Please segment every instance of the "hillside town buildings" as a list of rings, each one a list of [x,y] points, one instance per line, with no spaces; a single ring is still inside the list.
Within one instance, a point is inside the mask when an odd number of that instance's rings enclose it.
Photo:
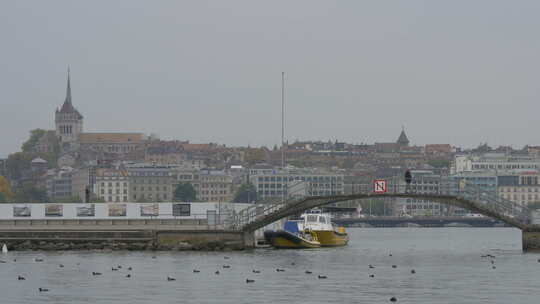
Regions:
[[[165,202],[173,200],[176,187],[184,182],[190,184],[195,191],[195,202],[231,202],[242,185],[249,183],[255,188],[256,195],[249,197],[248,202],[268,202],[279,199],[312,195],[334,195],[366,191],[374,179],[384,179],[402,185],[404,172],[409,168],[414,174],[411,190],[422,192],[438,191],[438,180],[446,178],[473,184],[485,191],[520,204],[540,203],[540,187],[538,180],[540,165],[540,147],[531,145],[518,150],[508,146],[492,148],[485,144],[467,150],[444,143],[427,144],[423,146],[413,145],[403,127],[394,142],[352,143],[336,140],[295,141],[285,143],[283,147],[229,147],[216,143],[193,143],[183,140],[161,140],[156,136],[148,136],[141,132],[89,132],[85,128],[85,117],[76,107],[72,97],[70,76],[68,71],[65,100],[54,113],[54,130],[45,130],[28,153],[29,164],[22,166],[20,172],[11,172],[14,166],[8,166],[8,159],[0,159],[0,175],[7,177],[15,190],[26,183],[45,189],[50,201],[75,200],[85,202]],[[411,199],[396,199],[385,203],[392,203],[390,210],[395,215],[433,216],[466,214],[468,211],[427,201]],[[355,210],[362,201],[349,201],[338,206]],[[285,168],[282,168],[282,150],[285,157]]]

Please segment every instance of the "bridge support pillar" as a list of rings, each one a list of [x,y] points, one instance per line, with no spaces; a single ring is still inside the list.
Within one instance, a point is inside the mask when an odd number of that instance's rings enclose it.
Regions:
[[[253,232],[243,232],[243,240],[245,248],[254,248],[256,244],[255,235],[255,233]]]
[[[523,230],[522,233],[522,247],[523,251],[540,251],[540,229],[539,229],[535,231],[529,231]]]

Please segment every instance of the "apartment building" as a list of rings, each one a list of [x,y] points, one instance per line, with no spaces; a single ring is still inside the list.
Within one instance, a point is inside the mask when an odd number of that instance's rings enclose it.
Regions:
[[[155,202],[172,201],[173,197],[173,185],[177,181],[173,173],[173,167],[164,165],[142,164],[137,164],[133,165],[128,165],[126,168],[129,178],[130,192],[129,192],[132,202]]]
[[[177,183],[191,183],[196,192],[196,201],[213,202],[232,202],[234,194],[233,178],[234,177],[221,170],[215,170],[203,169],[201,170],[194,169],[190,170],[180,170],[176,172]]]
[[[292,190],[297,187],[295,185],[302,182],[306,184],[307,190],[303,190],[309,195],[336,195],[344,193],[344,178],[343,174],[315,170],[297,169],[284,169],[286,170],[264,168],[260,169],[250,169],[250,175],[249,180],[256,187],[259,199],[265,199],[273,197],[291,196],[295,195]],[[301,187],[298,189],[305,189],[305,187]]]
[[[127,170],[121,169],[112,169],[100,168],[95,171],[94,195],[106,202],[126,202],[130,201],[130,182]]]
[[[535,202],[540,202],[540,187],[539,180],[540,180],[538,172],[534,171],[530,172],[512,175],[499,176],[498,181],[498,190],[499,196],[514,202],[524,205]]]

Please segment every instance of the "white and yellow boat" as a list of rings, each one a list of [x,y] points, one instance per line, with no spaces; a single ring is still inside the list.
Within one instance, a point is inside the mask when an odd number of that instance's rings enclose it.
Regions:
[[[348,236],[343,227],[338,227],[335,229],[332,223],[330,214],[324,213],[317,209],[301,214],[301,219],[296,221],[290,221],[285,222],[284,229],[275,231],[265,231],[264,234],[266,241],[276,248],[313,248],[324,247],[345,246],[348,242]]]
[[[326,213],[322,213],[320,209],[315,209],[302,214],[299,228],[300,230],[309,231],[315,234],[322,247],[344,246],[348,244],[348,235],[343,227],[335,227],[332,223],[330,214]]]
[[[316,248],[321,247],[321,245],[317,238],[317,235],[312,232],[299,229],[300,225],[299,221],[286,221],[284,227],[284,229],[275,231],[269,230],[264,232],[264,236],[267,242],[276,248],[285,249],[293,249],[312,248]]]

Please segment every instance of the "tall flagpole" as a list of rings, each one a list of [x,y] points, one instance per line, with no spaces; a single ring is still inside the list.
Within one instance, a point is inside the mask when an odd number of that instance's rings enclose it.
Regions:
[[[285,169],[285,160],[284,139],[284,89],[284,76],[285,72],[282,72],[282,88],[281,92],[282,110],[282,118],[281,116],[282,124],[282,136],[281,157],[281,166],[283,174],[286,176]],[[282,204],[285,200],[286,193],[285,195],[285,193],[287,189],[288,188],[286,183],[284,183],[282,187]]]
[[[282,118],[281,116],[282,124],[282,143],[281,150],[282,148],[281,166],[283,170],[285,167],[285,159],[284,140],[284,76],[285,72],[282,72],[282,88],[281,92],[282,110]]]

